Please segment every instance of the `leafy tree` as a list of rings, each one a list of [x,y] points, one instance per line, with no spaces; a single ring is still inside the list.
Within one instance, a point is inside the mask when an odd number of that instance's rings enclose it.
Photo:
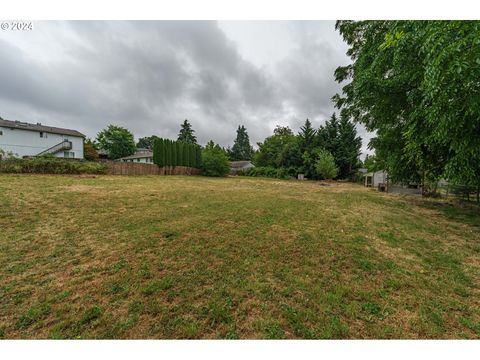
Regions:
[[[135,153],[136,147],[133,134],[128,130],[124,128],[119,126],[110,125],[99,133],[98,134],[96,140],[100,148],[104,149],[108,154],[109,159],[117,159],[122,157],[129,156]]]
[[[194,136],[195,131],[193,130],[191,125],[186,118],[181,126],[181,127],[180,131],[178,135],[178,141],[182,141],[186,143],[188,143],[197,144],[197,140],[195,134]]]
[[[302,153],[309,150],[315,145],[316,131],[312,126],[310,120],[307,118],[304,125],[300,128],[299,137],[299,142],[300,150]]]
[[[369,155],[367,154],[365,159],[363,163],[363,166],[370,172],[381,170],[384,168],[375,155]]]
[[[276,168],[281,167],[299,167],[302,163],[302,152],[301,154],[298,138],[293,133],[290,128],[277,126],[272,136],[266,138],[263,143],[259,143],[257,144],[259,148],[254,157],[254,162],[256,166],[267,167],[272,167]]]
[[[234,144],[231,149],[227,148],[227,153],[229,154],[230,160],[234,161],[247,160],[251,160],[254,152],[253,148],[250,144],[249,137],[245,127],[243,125],[238,127],[236,139],[234,140]]]
[[[329,151],[322,149],[318,150],[318,155],[319,159],[316,162],[315,167],[317,172],[319,176],[325,179],[332,179],[336,177],[338,173],[338,168],[336,167],[335,160],[333,156]]]
[[[84,156],[85,160],[90,161],[97,161],[98,159],[98,153],[92,140],[88,138],[86,138],[84,144]]]
[[[225,152],[218,144],[214,144],[214,141],[209,141],[205,147],[202,152],[202,174],[208,176],[213,176],[218,177],[225,176],[229,173],[230,169],[230,162]]]
[[[159,139],[159,137],[155,135],[152,135],[152,136],[140,138],[136,144],[137,148],[145,148],[151,150],[153,150],[154,142],[155,140]]]
[[[423,181],[424,185],[435,181],[442,176],[454,181],[474,183],[480,181],[480,144],[480,116],[480,84],[478,80],[480,76],[480,22],[473,21],[339,21],[336,26],[349,46],[348,52],[354,63],[338,68],[335,73],[338,82],[348,81],[343,88],[343,96],[337,95],[333,99],[345,115],[365,125],[368,130],[376,132],[376,136],[369,145],[375,149],[377,158],[383,162],[392,180],[407,181]]]

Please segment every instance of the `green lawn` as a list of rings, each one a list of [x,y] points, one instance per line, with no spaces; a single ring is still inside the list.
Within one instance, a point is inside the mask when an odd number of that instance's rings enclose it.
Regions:
[[[480,338],[480,213],[478,207],[467,207],[431,200],[379,193],[358,185],[245,178],[163,177],[111,177],[0,175],[0,338]]]

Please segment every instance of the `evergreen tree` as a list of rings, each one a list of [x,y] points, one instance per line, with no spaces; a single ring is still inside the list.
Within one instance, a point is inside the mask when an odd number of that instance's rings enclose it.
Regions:
[[[166,142],[166,152],[165,150],[166,156],[166,166],[171,166],[172,164],[172,152],[171,141],[167,139]]]
[[[312,127],[310,120],[307,118],[305,122],[304,126],[301,127],[298,135],[300,140],[299,144],[302,152],[309,150],[314,146],[316,134],[316,130]]]
[[[189,165],[190,160],[189,159],[189,144],[185,142],[183,144],[183,158],[184,166],[188,167]]]
[[[201,168],[202,164],[202,159],[201,154],[202,150],[200,146],[198,144],[195,149],[196,149],[196,166],[197,168]]]
[[[238,127],[236,139],[234,140],[234,144],[231,150],[227,147],[227,153],[229,154],[230,160],[234,161],[247,160],[251,160],[253,153],[253,148],[250,144],[248,134],[245,127],[243,125]]]
[[[172,150],[172,166],[178,166],[177,159],[177,149],[176,142],[174,141],[171,142]]]
[[[357,136],[357,132],[354,124],[345,116],[342,115],[338,126],[338,142],[337,140],[338,147],[336,151],[333,155],[335,159],[336,166],[339,168],[338,177],[343,179],[351,177],[356,169],[359,167],[359,161],[361,145],[361,138]]]
[[[195,168],[197,167],[196,162],[195,146],[197,145],[191,144],[190,143],[189,150],[190,167]]]
[[[177,162],[176,160],[177,166],[183,166],[183,143],[180,141],[176,141],[176,148]]]
[[[182,141],[188,143],[196,144],[197,142],[196,136],[194,135],[195,131],[193,130],[191,125],[186,118],[182,125],[181,126],[180,132],[179,132],[177,140]]]
[[[326,121],[325,125],[320,127],[317,133],[317,145],[325,149],[331,153],[334,157],[337,152],[339,146],[338,139],[338,129],[339,125],[338,120],[335,113],[333,113],[330,119]]]

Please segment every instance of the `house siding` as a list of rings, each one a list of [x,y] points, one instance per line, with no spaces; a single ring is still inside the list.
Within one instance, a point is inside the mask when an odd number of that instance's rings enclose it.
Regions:
[[[83,137],[69,135],[65,135],[46,132],[43,133],[43,137],[40,137],[40,132],[36,131],[20,129],[16,129],[5,127],[0,127],[0,148],[6,152],[11,152],[16,156],[20,157],[27,156],[34,156],[60,143],[66,139],[72,143],[72,149],[68,152],[73,152],[76,159],[84,159],[84,141]],[[64,151],[59,152],[52,155],[54,156],[59,157],[65,157]]]

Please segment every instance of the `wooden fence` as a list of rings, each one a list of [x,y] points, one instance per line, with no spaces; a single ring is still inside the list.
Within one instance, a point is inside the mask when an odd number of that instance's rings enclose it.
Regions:
[[[199,169],[181,166],[171,167],[160,167],[156,165],[152,164],[145,164],[129,162],[107,162],[108,169],[107,173],[111,175],[197,175],[201,174]]]

